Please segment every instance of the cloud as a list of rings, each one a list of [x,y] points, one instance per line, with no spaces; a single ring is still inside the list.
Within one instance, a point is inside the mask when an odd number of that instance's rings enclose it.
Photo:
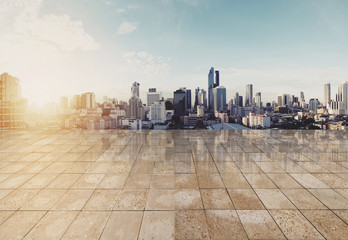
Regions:
[[[118,8],[120,9],[116,9],[116,13],[121,14],[126,13],[126,10],[122,8]]]
[[[137,29],[138,25],[138,23],[134,22],[129,22],[126,21],[122,22],[117,31],[117,34],[121,35],[128,34],[132,32]]]
[[[0,37],[0,41],[6,41],[9,39],[15,39],[22,42],[33,41],[45,44],[49,43],[62,50],[67,51],[71,51],[79,49],[88,51],[98,49],[99,47],[98,43],[85,30],[82,21],[72,20],[68,14],[41,14],[43,0],[16,0],[12,1],[6,0],[0,4],[0,9],[2,9],[0,16],[0,28],[3,29]]]
[[[127,71],[139,73],[141,75],[145,74],[146,75],[157,76],[163,73],[167,73],[169,72],[171,68],[170,64],[171,60],[170,58],[164,58],[160,56],[155,56],[151,54],[144,51],[140,52],[129,52],[124,54],[124,58],[127,63],[127,68],[126,66]]]

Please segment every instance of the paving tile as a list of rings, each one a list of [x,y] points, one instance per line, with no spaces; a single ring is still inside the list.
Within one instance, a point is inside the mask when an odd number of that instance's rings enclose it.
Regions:
[[[269,210],[270,213],[277,224],[288,239],[311,239],[315,240],[324,239],[322,236],[311,224],[298,210]]]
[[[270,215],[266,210],[237,210],[238,215],[247,234],[249,239],[286,239],[281,231]]]
[[[124,187],[127,188],[141,188],[139,189],[149,188],[152,176],[151,174],[129,174],[129,175],[126,182]]]
[[[177,191],[176,189],[174,193],[175,209],[203,209],[202,199],[201,198],[200,191],[196,189],[178,189]]]
[[[267,209],[295,209],[295,207],[279,189],[255,189],[255,191],[259,198],[260,198],[264,205]]]
[[[208,225],[207,224],[205,214],[203,210],[176,210],[175,213],[175,239],[209,239]]]
[[[258,189],[258,188],[262,189],[266,189],[277,188],[275,184],[268,178],[266,174],[244,174],[249,183],[253,188]]]
[[[105,176],[105,174],[83,174],[75,183],[72,187],[72,188],[77,189],[93,189],[97,188],[97,187]]]
[[[254,192],[254,190],[250,189],[228,189],[228,192],[232,201],[234,205],[235,209],[242,210],[260,210],[265,209],[262,203],[258,197]]]
[[[148,195],[148,190],[134,189],[125,189],[123,190],[117,190],[119,191],[117,196],[116,197],[116,201],[115,205],[114,210],[144,210],[145,208]]]
[[[206,210],[207,226],[208,224],[209,234],[211,239],[248,239],[248,238],[236,212],[233,210]]]
[[[198,183],[197,176],[193,174],[175,174],[174,178],[175,184],[175,188],[178,189],[186,189],[184,188],[193,189],[198,189],[199,187]]]
[[[305,189],[282,189],[282,191],[298,209],[327,209],[327,207],[323,204],[307,190]]]
[[[44,174],[38,174],[33,177],[22,185],[21,184],[21,188],[40,188],[40,189],[45,187],[46,186],[55,179],[58,175],[59,174],[48,174],[42,173]]]
[[[0,226],[0,239],[22,239],[32,228],[44,215],[47,212],[43,211],[17,211],[3,223]]]
[[[233,205],[230,199],[228,194],[225,189],[201,189],[201,194],[203,202],[204,208],[207,209],[234,209]]]
[[[81,210],[84,206],[92,194],[93,190],[76,190],[71,189],[73,190],[68,190],[57,203],[53,206],[52,210]]]
[[[347,224],[348,224],[348,210],[333,210],[334,213],[338,216]]]
[[[219,174],[213,174],[211,175],[206,175],[198,176],[198,181],[200,189],[201,188],[225,188],[225,187]]]
[[[165,174],[167,175],[156,175],[158,174],[154,175],[153,174],[150,186],[152,188],[165,188],[163,189],[175,188],[175,186],[174,175],[170,174],[171,175]]]
[[[117,240],[117,239],[121,240],[125,239],[134,240],[138,239],[138,236],[143,216],[143,211],[115,211],[112,212],[103,232],[100,239],[103,240]]]
[[[267,174],[267,175],[278,187],[279,188],[283,189],[284,188],[303,188],[300,184],[293,179],[289,174]]]
[[[238,189],[243,188],[247,189],[252,187],[250,185],[244,176],[243,174],[224,174],[222,175],[221,176],[222,180],[226,188],[231,188]]]
[[[105,211],[108,210],[113,210],[114,206],[116,202],[116,197],[118,196],[119,192],[120,191],[114,190],[110,190],[104,189],[102,190],[95,190],[94,192],[84,207],[83,210],[90,210],[88,211],[95,210]]]
[[[77,215],[79,213],[76,211],[50,211],[40,220],[30,232],[26,235],[24,239],[27,240],[31,239],[32,240],[49,240],[60,239],[71,223]]]
[[[307,188],[329,188],[329,186],[328,186],[317,178],[311,174],[292,174],[290,175],[304,187]]]
[[[16,211],[0,211],[0,225],[14,213]]]
[[[60,174],[45,188],[50,189],[67,189],[71,188],[74,183],[80,178],[82,174]]]
[[[57,201],[63,196],[66,191],[67,190],[44,190],[46,189],[42,190],[32,198],[24,204],[21,208],[21,210],[50,210]]]
[[[62,238],[63,240],[74,239],[74,240],[81,239],[99,239],[105,226],[111,212],[105,211],[81,211],[78,215],[65,233]]]
[[[26,203],[40,191],[39,189],[17,189],[7,195],[7,196],[0,200],[0,210],[18,210],[22,205]]]
[[[303,214],[312,224],[326,239],[347,239],[348,233],[348,228],[346,223],[342,221],[342,220],[329,210],[300,210]]]
[[[107,173],[97,188],[110,189],[114,189],[123,188],[128,177],[128,175],[127,174],[123,174]]]
[[[174,239],[175,225],[175,212],[173,211],[145,211],[144,214],[142,223],[138,239],[144,240],[151,239],[160,239],[158,240],[167,239]]]
[[[146,210],[174,210],[175,208],[175,201],[174,196],[175,190],[173,189],[150,189],[146,206]]]
[[[331,209],[348,209],[348,200],[338,193],[331,189],[309,189],[310,192],[315,196],[328,207]]]

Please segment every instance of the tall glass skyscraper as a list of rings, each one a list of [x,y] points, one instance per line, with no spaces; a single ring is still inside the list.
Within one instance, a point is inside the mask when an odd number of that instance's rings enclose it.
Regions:
[[[250,106],[252,105],[253,93],[253,86],[252,84],[248,84],[246,87],[245,105],[246,106]]]
[[[213,96],[214,80],[214,67],[211,67],[211,68],[208,75],[208,107],[209,109],[213,109]]]
[[[215,111],[220,112],[226,112],[227,108],[226,99],[226,88],[222,86],[218,86],[213,89],[214,103],[214,113]]]

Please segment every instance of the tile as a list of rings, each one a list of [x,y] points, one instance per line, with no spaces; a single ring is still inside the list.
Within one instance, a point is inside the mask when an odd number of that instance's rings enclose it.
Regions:
[[[82,174],[60,174],[45,188],[50,189],[67,189],[71,188],[74,183],[80,178]]]
[[[110,189],[114,189],[123,188],[128,177],[128,175],[127,174],[123,174],[107,173],[97,188]]]
[[[236,212],[233,210],[206,210],[206,216],[209,233],[211,239],[248,239],[248,238]]]
[[[292,174],[290,175],[304,187],[307,188],[329,188],[329,186],[328,186],[317,178],[311,174]]]
[[[178,161],[174,162],[174,171],[177,175],[177,173],[186,174],[192,174],[196,173],[195,166],[193,161]]]
[[[5,180],[0,183],[0,189],[14,189],[19,187],[34,176],[34,174],[13,174]]]
[[[267,209],[295,209],[295,207],[279,189],[255,189],[255,191],[258,196],[264,205]]]
[[[26,240],[32,239],[39,240],[60,239],[71,223],[77,215],[79,213],[76,211],[51,211],[46,214],[24,238]]]
[[[249,239],[286,239],[281,231],[270,215],[266,210],[237,210],[238,215],[247,234]]]
[[[244,174],[245,177],[248,181],[251,186],[256,189],[268,189],[277,188],[275,184],[268,178],[266,174]]]
[[[348,233],[348,229],[347,224],[342,221],[342,220],[329,210],[300,210],[303,214],[312,224],[326,239],[347,239]]]
[[[176,189],[174,193],[175,209],[203,209],[202,201],[200,193],[200,191],[195,189]]]
[[[145,211],[144,214],[138,240],[139,239],[145,240],[150,239],[160,239],[158,240],[167,239],[174,239],[175,225],[175,212],[173,211]]]
[[[105,211],[92,211],[94,212],[86,211],[81,211],[78,215],[65,233],[62,238],[63,240],[74,239],[74,240],[81,239],[99,239],[105,226],[111,212]]]
[[[150,189],[148,197],[146,206],[146,210],[174,210],[175,208],[174,191],[176,190],[172,189]]]
[[[52,210],[81,210],[85,205],[88,200],[92,194],[94,190],[75,190],[71,189],[73,190],[68,190],[62,197],[52,208]]]
[[[332,188],[343,188],[348,189],[348,181],[346,181],[335,174],[313,174],[313,175],[324,183],[331,187]]]
[[[12,215],[15,211],[0,211],[0,225]]]
[[[199,189],[198,182],[196,175],[192,174],[175,174],[174,178],[175,184],[175,188],[178,189],[186,189],[184,188],[193,189]]]
[[[198,176],[198,181],[200,189],[201,188],[225,188],[225,187],[219,174],[214,174],[212,175],[206,175]]]
[[[150,188],[165,188],[163,189],[175,188],[175,186],[174,175],[153,175],[152,178],[150,186]]]
[[[254,190],[250,189],[228,189],[228,192],[232,201],[234,205],[235,209],[242,210],[260,210],[264,209],[264,207],[262,203],[258,197],[254,192]]]
[[[83,174],[75,183],[72,187],[72,188],[77,189],[95,189],[99,184],[102,180],[104,178],[105,174]]]
[[[348,210],[333,210],[334,213],[338,216],[347,224],[348,224]]]
[[[203,202],[204,208],[207,209],[234,209],[233,205],[230,199],[228,194],[225,189],[201,189],[201,194]]]
[[[18,210],[21,206],[27,202],[39,192],[39,189],[17,189],[8,194],[7,196],[0,200],[0,210]]]
[[[103,240],[115,240],[119,239],[121,240],[125,239],[134,240],[138,239],[138,236],[143,216],[143,211],[115,211],[112,212],[103,232],[100,239]]]
[[[67,190],[41,190],[41,191],[28,201],[21,207],[21,210],[50,210],[57,201],[63,196],[66,191]]]
[[[311,239],[315,240],[324,239],[322,236],[311,224],[298,210],[269,210],[270,213],[277,224],[288,239]]]
[[[22,239],[31,229],[44,215],[47,212],[43,211],[17,211],[3,223],[0,226],[0,239]]]
[[[114,210],[144,210],[145,208],[148,195],[148,190],[134,189],[125,189],[123,190],[118,190],[119,192],[117,196],[116,197],[116,201],[115,205]]]
[[[309,189],[310,192],[315,196],[330,209],[348,209],[348,200],[338,193],[331,189]]]
[[[129,174],[129,175],[125,184],[124,188],[141,188],[139,189],[149,188],[150,186],[151,179],[152,175],[148,174]]]
[[[175,239],[209,239],[208,225],[207,224],[205,214],[203,210],[179,210],[175,211]]]
[[[115,190],[112,190],[104,189],[102,190],[95,190],[84,207],[83,210],[91,211],[96,210],[100,211],[113,210],[114,206],[116,202],[116,198],[119,194],[119,191]]]
[[[326,209],[328,208],[324,205],[306,189],[282,189],[282,191],[298,209]]]
[[[57,177],[57,174],[46,174],[42,173],[44,174],[38,174],[36,175],[21,186],[21,188],[43,188],[49,184],[51,182]]]
[[[238,189],[241,188],[246,189],[250,189],[251,187],[249,183],[246,179],[243,174],[225,174],[221,175],[222,180],[226,188]]]
[[[289,174],[267,174],[267,175],[277,186],[277,187],[282,189],[285,188],[292,188],[290,189],[299,188],[303,188],[300,184],[293,179]]]

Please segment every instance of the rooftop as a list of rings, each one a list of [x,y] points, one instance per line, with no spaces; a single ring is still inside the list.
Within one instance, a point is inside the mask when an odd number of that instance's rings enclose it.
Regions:
[[[348,239],[348,131],[342,131],[230,130],[218,130],[126,131],[48,130],[44,131],[0,131],[0,239],[234,239]]]

